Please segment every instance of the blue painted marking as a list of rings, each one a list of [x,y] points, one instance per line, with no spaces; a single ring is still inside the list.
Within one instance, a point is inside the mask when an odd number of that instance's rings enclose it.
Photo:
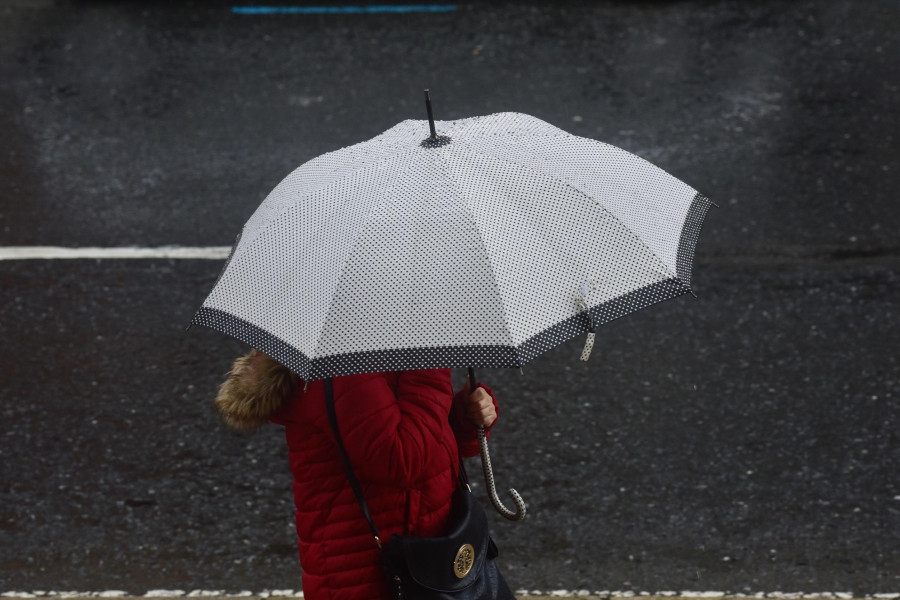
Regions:
[[[232,6],[232,12],[237,14],[252,15],[291,14],[365,14],[430,12],[434,13],[449,12],[457,10],[457,5],[375,5],[371,6]]]

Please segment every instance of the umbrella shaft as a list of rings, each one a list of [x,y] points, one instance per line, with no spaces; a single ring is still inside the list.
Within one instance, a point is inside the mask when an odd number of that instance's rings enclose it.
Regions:
[[[430,129],[430,138],[436,138],[437,136],[434,121],[433,112],[430,97],[430,91],[425,89],[426,107],[427,113],[429,121]]]

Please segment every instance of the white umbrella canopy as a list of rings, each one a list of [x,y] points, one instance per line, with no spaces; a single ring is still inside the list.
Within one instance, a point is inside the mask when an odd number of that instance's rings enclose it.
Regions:
[[[635,310],[690,291],[691,263],[700,226],[711,202],[689,186],[642,159],[614,146],[569,134],[537,118],[517,113],[502,113],[435,124],[439,137],[429,137],[428,121],[407,120],[368,141],[323,155],[297,168],[272,191],[246,223],[217,282],[192,322],[222,331],[277,359],[306,381],[363,372],[451,367],[517,367],[568,339]]]

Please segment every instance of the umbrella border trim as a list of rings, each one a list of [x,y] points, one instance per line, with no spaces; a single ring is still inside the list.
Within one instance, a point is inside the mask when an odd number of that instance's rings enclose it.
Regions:
[[[708,210],[713,204],[710,199],[698,192],[694,197],[685,217],[676,256],[676,265],[678,278],[688,287],[687,291],[691,291],[691,278],[693,259],[701,228]]]
[[[202,307],[191,323],[212,328],[244,342],[285,365],[302,379],[311,381],[336,376],[385,371],[467,367],[490,368],[515,368],[523,365],[570,339],[586,332],[589,328],[584,314],[577,314],[562,321],[533,336],[519,346],[485,345],[406,348],[352,352],[327,356],[312,360],[283,340],[246,320],[218,309]],[[690,291],[679,278],[671,278],[645,286],[590,309],[596,327],[649,306],[684,294]]]
[[[690,284],[693,259],[701,228],[707,212],[713,203],[697,191],[686,214],[677,251],[677,270],[678,276],[653,283],[603,303],[590,308],[590,317],[595,328],[609,322],[657,303],[677,297],[686,293],[693,293]],[[518,347],[523,364],[529,362],[544,352],[590,330],[590,324],[585,314],[581,313],[560,322],[529,338]]]
[[[205,306],[200,309],[190,323],[220,331],[245,343],[283,364],[302,379],[312,381],[336,376],[383,371],[468,367],[510,368],[523,365],[515,346],[481,345],[407,348],[354,352],[332,355],[312,360],[282,339],[239,317],[222,310]],[[380,366],[372,369],[373,364]],[[480,357],[473,359],[473,355]]]
[[[304,377],[310,370],[310,361],[308,357],[285,341],[256,325],[244,319],[220,309],[202,306],[191,321],[191,325],[200,325],[221,332],[247,344],[283,364],[300,377]]]
[[[679,278],[669,278],[632,291],[589,309],[595,328],[609,322],[657,303],[677,297],[690,291]],[[525,362],[529,362],[538,356],[572,338],[585,333],[590,329],[585,313],[579,313],[546,329],[532,337],[519,346],[519,352]]]
[[[334,376],[385,371],[464,367],[495,368],[519,367],[568,340],[589,330],[590,324],[584,313],[576,314],[536,334],[518,346],[486,345],[408,348],[353,352],[327,356],[313,360],[280,338],[239,317],[219,309],[202,306],[190,323],[217,330],[241,341],[279,361],[304,380],[312,381]],[[678,276],[652,283],[589,309],[595,327],[660,302],[691,292],[691,272],[696,245],[706,213],[713,203],[706,197],[697,192],[685,217],[677,253]]]

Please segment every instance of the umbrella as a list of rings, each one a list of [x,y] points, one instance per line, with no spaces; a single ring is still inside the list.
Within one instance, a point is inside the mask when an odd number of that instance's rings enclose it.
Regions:
[[[694,189],[646,161],[615,146],[572,135],[535,117],[511,112],[435,123],[428,100],[429,121],[406,120],[368,141],[319,156],[296,169],[275,187],[245,224],[216,283],[192,322],[222,331],[277,359],[306,381],[355,373],[449,367],[520,367],[547,350],[579,334],[589,334],[582,358],[587,360],[596,327],[641,308],[691,291],[691,265],[700,225],[711,202]]]

